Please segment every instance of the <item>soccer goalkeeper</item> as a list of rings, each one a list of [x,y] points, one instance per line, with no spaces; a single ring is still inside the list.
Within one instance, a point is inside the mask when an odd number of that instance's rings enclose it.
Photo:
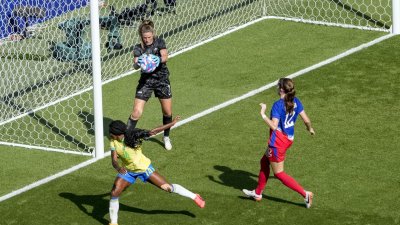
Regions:
[[[169,71],[167,67],[168,54],[166,45],[164,40],[156,36],[153,22],[149,20],[144,20],[139,27],[139,35],[142,42],[134,46],[134,65],[135,69],[140,69],[140,64],[139,57],[145,54],[151,54],[152,56],[161,58],[158,66],[152,73],[141,72],[141,76],[138,85],[137,84],[133,110],[128,120],[128,129],[135,128],[138,120],[139,120],[143,112],[145,104],[151,96],[153,92],[158,99],[161,105],[163,117],[163,124],[169,124],[172,120],[172,95],[169,77]],[[163,138],[165,149],[171,150],[172,146],[169,135],[171,130],[168,127],[164,132],[164,136]]]

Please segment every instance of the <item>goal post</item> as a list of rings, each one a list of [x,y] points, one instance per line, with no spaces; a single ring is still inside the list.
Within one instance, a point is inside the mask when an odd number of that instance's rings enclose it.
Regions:
[[[396,34],[400,34],[400,0],[392,0],[392,22],[393,20],[392,29],[392,33],[398,35]]]
[[[99,0],[90,0],[90,10],[91,30],[92,52],[92,64],[93,82],[94,112],[94,116],[95,134],[104,134],[103,125],[103,118],[102,89],[101,66],[101,60],[100,37],[99,12]],[[95,135],[95,150],[94,154],[95,158],[99,159],[104,157],[104,144],[103,135]]]

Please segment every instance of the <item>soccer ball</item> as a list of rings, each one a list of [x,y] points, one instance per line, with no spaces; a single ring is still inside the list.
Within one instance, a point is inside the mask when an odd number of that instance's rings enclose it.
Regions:
[[[160,61],[160,57],[157,56],[152,54],[144,54],[138,58],[138,64],[140,65],[142,73],[152,73],[159,65]]]

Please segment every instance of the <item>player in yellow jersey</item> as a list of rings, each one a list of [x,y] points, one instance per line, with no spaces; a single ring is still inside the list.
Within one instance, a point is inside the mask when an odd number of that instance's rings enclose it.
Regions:
[[[205,201],[197,194],[190,191],[178,184],[172,184],[166,181],[166,179],[157,172],[151,164],[151,160],[142,153],[142,141],[151,136],[171,127],[181,118],[179,116],[174,118],[172,122],[155,128],[151,130],[145,130],[136,128],[132,129],[127,129],[127,125],[121,121],[117,120],[110,123],[109,129],[111,140],[111,153],[112,165],[118,172],[118,173],[111,191],[111,197],[109,211],[111,220],[110,225],[117,225],[119,205],[119,197],[126,188],[135,182],[137,178],[141,179],[144,183],[148,181],[152,184],[167,192],[179,194],[179,195],[193,199],[198,206],[202,208],[205,206]],[[118,163],[118,157],[122,163]]]

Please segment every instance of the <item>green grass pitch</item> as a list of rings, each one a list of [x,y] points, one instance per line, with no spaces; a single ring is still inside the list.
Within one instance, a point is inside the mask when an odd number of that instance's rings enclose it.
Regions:
[[[171,132],[174,149],[168,152],[163,149],[157,137],[144,144],[144,152],[152,160],[154,165],[170,182],[180,184],[202,195],[206,201],[206,208],[200,209],[191,200],[172,194],[167,194],[151,185],[139,182],[125,191],[120,199],[119,224],[317,224],[377,224],[399,224],[400,174],[399,160],[398,115],[400,108],[399,80],[400,36],[390,39],[296,78],[295,81],[298,95],[302,100],[316,130],[315,138],[308,135],[300,120],[297,125],[295,142],[287,154],[285,170],[296,179],[307,189],[315,192],[315,201],[312,209],[305,209],[300,196],[271,177],[260,203],[244,198],[241,192],[241,188],[253,188],[256,184],[260,158],[263,153],[267,135],[267,129],[260,118],[258,102],[266,102],[269,108],[277,97],[275,90],[271,89],[177,128]],[[169,65],[173,90],[174,112],[185,118],[295,72],[379,37],[382,33],[336,28],[273,20],[266,20],[170,59]],[[108,210],[109,192],[116,174],[111,165],[108,157],[87,167],[0,203],[0,224],[68,224],[75,225],[108,224],[109,219]],[[88,159],[84,157],[1,146],[0,184],[0,196]],[[136,74],[103,86],[104,114],[106,123],[113,119],[126,120],[131,110],[134,90],[138,78]],[[159,104],[154,97],[147,105],[139,127],[151,128],[161,123],[161,114]]]

